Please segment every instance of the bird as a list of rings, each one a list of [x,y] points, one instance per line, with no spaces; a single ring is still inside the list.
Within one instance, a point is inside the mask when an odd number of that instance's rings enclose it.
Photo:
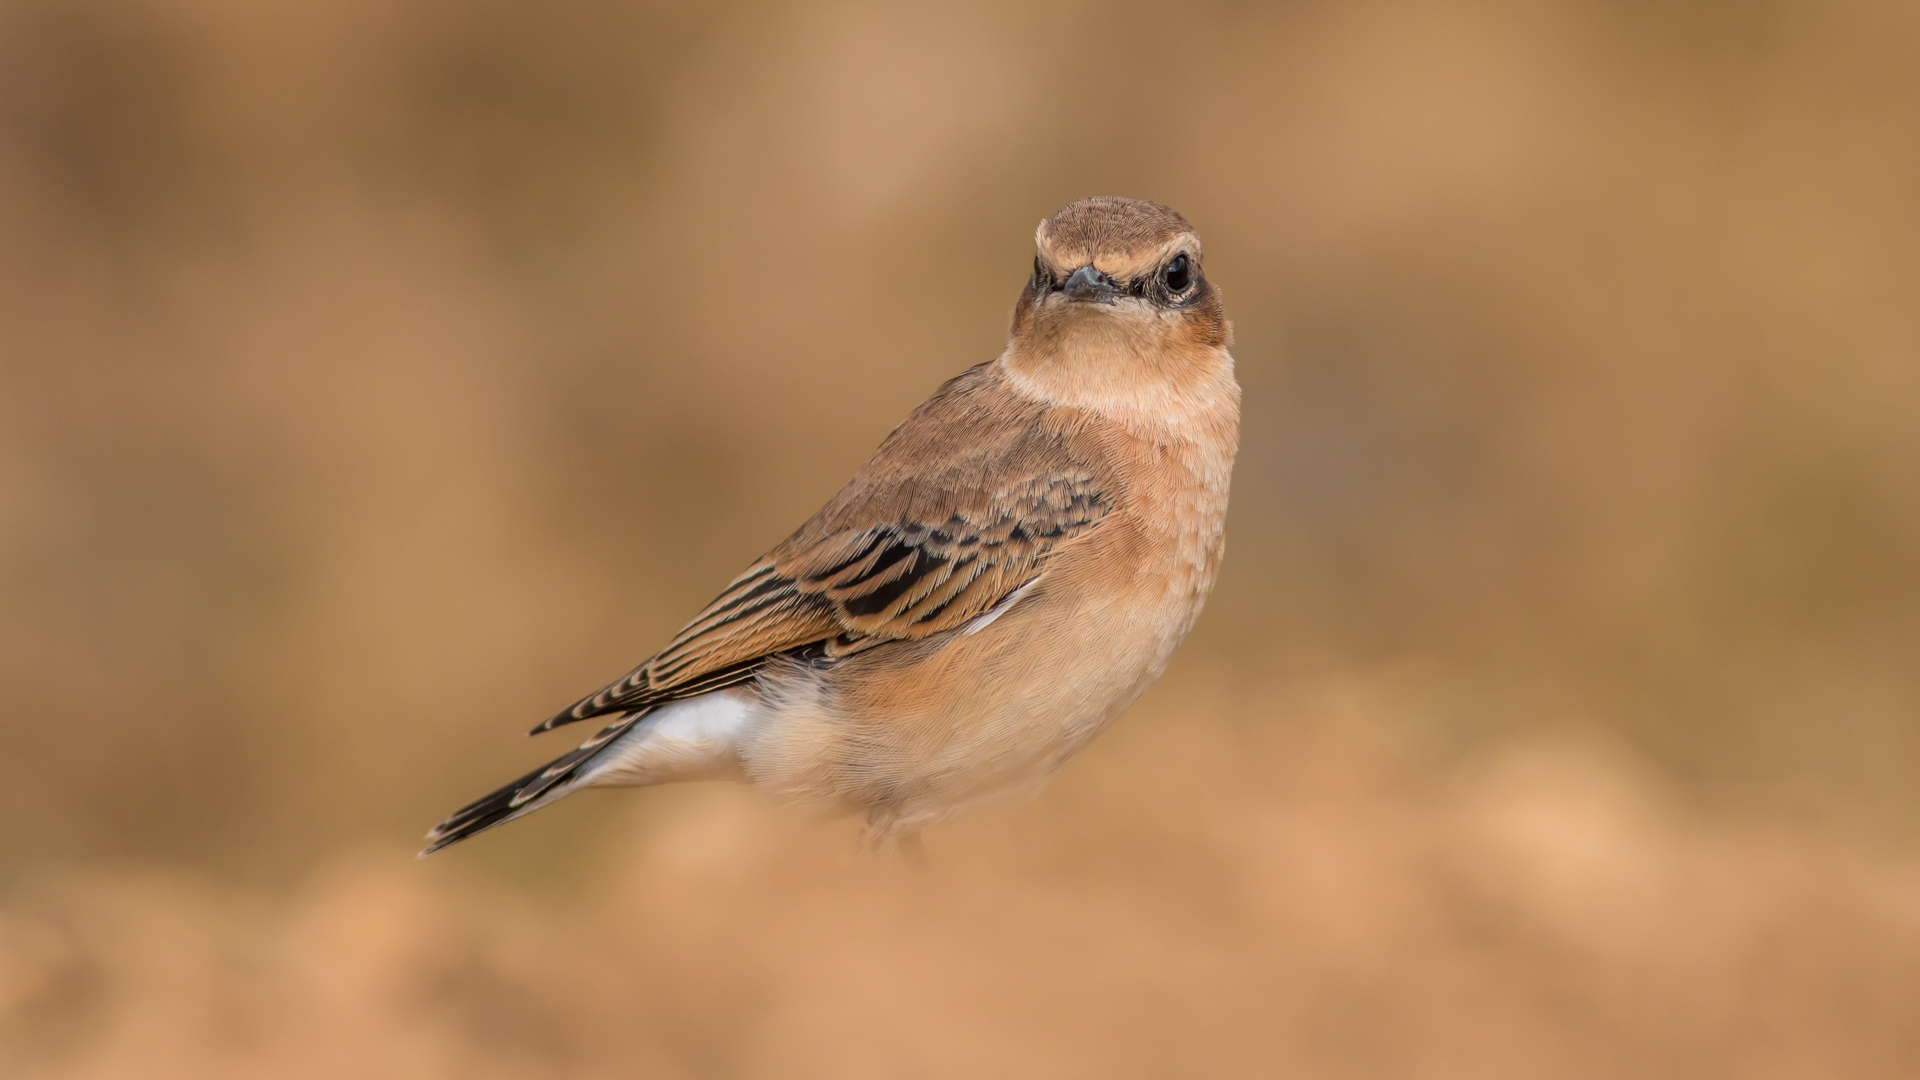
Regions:
[[[783,803],[864,816],[863,838],[877,851],[917,851],[921,829],[987,801],[1033,791],[1129,707],[1162,672],[1209,597],[1221,562],[1240,399],[1221,294],[1205,275],[1201,240],[1182,215],[1158,203],[1114,196],[1076,200],[1039,224],[1032,271],[1014,306],[1005,350],[947,381],[883,440],[869,461],[817,514],[736,577],[662,649],[623,677],[536,725],[531,735],[595,718],[605,725],[575,749],[462,808],[429,831],[423,857],[585,789],[718,779],[742,780]]]

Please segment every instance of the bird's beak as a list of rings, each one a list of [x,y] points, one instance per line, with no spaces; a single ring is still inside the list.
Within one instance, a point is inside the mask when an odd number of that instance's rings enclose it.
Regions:
[[[1063,285],[1063,290],[1070,300],[1111,303],[1117,290],[1109,276],[1090,265],[1086,265],[1075,270]]]

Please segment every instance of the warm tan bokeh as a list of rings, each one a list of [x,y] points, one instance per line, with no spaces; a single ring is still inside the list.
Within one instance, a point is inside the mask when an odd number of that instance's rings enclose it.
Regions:
[[[1920,67],[1920,10],[1905,0],[1618,0],[815,7],[483,0],[3,0],[0,17],[0,1071],[10,1076],[764,1076],[1893,1077],[1920,1074]],[[1220,590],[1165,681],[1036,802],[933,830],[924,872],[856,856],[850,824],[807,824],[720,787],[581,798],[418,865],[410,845],[441,814],[566,745],[517,733],[642,658],[730,576],[811,512],[938,381],[997,352],[1041,216],[1094,192],[1160,199],[1196,223],[1236,326],[1246,425]]]

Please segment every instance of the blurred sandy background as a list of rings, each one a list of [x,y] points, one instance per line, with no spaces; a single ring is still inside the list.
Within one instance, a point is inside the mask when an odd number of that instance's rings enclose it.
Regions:
[[[1319,1077],[1913,1077],[1920,1065],[1920,8],[1901,0],[1626,0],[813,7],[485,0],[4,0],[0,22],[0,1073],[8,1076]],[[1214,602],[1164,681],[1039,800],[932,831],[925,872],[859,857],[851,825],[796,822],[722,787],[584,796],[420,865],[416,837],[445,812],[563,747],[518,733],[649,653],[740,567],[815,509],[938,381],[997,352],[1040,217],[1093,192],[1164,200],[1197,224],[1235,324],[1246,415],[1227,562]]]

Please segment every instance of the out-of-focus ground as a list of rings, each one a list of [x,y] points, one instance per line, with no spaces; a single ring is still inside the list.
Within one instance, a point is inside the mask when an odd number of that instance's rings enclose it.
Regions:
[[[593,882],[569,901],[533,901],[480,881],[454,859],[418,867],[390,844],[332,857],[272,904],[177,873],[76,872],[49,876],[13,898],[0,925],[9,1064],[26,1075],[89,1077],[1167,1077],[1909,1077],[1920,1056],[1913,997],[1920,982],[1920,862],[1787,824],[1697,820],[1606,747],[1577,742],[1520,742],[1442,776],[1364,735],[1372,718],[1397,708],[1364,681],[1239,698],[1190,669],[1058,785],[1040,810],[1013,808],[937,830],[927,868],[880,862],[853,849],[852,832],[783,818],[734,788],[663,791],[643,821],[598,849]]]
[[[1910,1076],[1920,1073],[1920,295],[1920,11],[1898,0],[1009,5],[907,11],[896,5],[4,0],[0,22],[0,1072],[10,1076]],[[815,509],[938,381],[996,353],[1040,217],[1092,192],[1161,199],[1198,225],[1235,324],[1246,419],[1225,567],[1215,599],[1165,681],[1037,800],[932,830],[924,871],[856,854],[850,824],[801,822],[714,786],[579,798],[422,864],[408,858],[425,825],[565,744],[527,745],[517,732],[644,657],[735,572]]]

